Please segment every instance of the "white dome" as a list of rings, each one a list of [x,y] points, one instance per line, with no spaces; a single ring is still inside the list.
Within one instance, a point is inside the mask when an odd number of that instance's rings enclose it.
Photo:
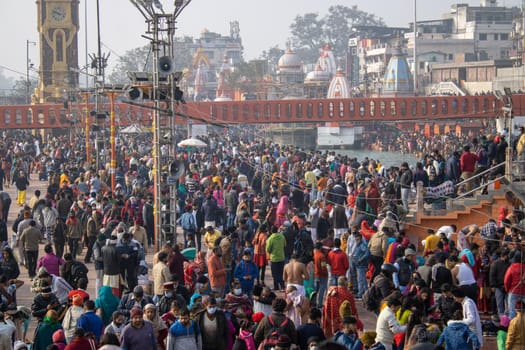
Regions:
[[[315,70],[310,72],[306,75],[305,82],[305,83],[312,82],[329,82],[331,77],[331,73],[327,71],[322,70],[318,65]]]
[[[302,71],[302,62],[299,56],[289,49],[288,49],[285,54],[281,56],[278,62],[278,67],[279,71],[283,72],[286,71],[288,72],[293,71]]]

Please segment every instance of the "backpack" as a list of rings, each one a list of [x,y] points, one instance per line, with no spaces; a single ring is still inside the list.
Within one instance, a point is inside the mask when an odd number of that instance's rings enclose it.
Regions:
[[[304,230],[300,230],[297,234],[294,241],[293,248],[293,252],[296,252],[301,258],[300,260],[305,264],[312,260],[313,253],[313,242],[310,235],[308,231]]]
[[[284,320],[280,325],[276,325],[273,320],[271,315],[268,316],[268,321],[272,327],[272,330],[268,336],[261,343],[258,348],[258,350],[269,350],[277,345],[278,342],[281,335],[285,334],[284,329],[289,320],[287,317]]]
[[[371,311],[375,311],[379,309],[379,306],[381,295],[378,289],[378,288],[374,282],[372,282],[369,288],[363,293],[362,298],[363,304],[366,310]]]
[[[75,289],[77,288],[77,284],[79,279],[82,278],[87,278],[88,273],[88,269],[85,264],[79,261],[74,261],[71,266],[70,281],[71,286]]]

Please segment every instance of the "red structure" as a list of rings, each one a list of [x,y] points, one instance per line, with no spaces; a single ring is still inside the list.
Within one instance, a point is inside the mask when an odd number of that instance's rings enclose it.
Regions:
[[[218,124],[301,123],[376,121],[396,121],[433,122],[440,119],[477,118],[487,118],[503,116],[503,102],[491,95],[478,96],[383,97],[371,98],[281,100],[210,102],[191,102],[180,105],[177,111],[182,115],[196,118],[196,123],[208,122]],[[0,129],[51,129],[77,127],[83,127],[88,113],[94,106],[90,105],[67,109],[62,104],[41,104],[37,105],[22,105],[0,106]],[[151,109],[122,103],[115,103],[115,110],[118,126],[136,125],[151,126]],[[517,94],[512,97],[514,115],[525,115],[525,94]],[[183,124],[187,122],[186,118],[177,116],[177,122]]]

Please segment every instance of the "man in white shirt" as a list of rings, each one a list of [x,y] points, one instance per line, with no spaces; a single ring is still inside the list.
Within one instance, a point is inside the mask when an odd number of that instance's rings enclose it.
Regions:
[[[483,346],[483,339],[481,322],[478,310],[475,302],[471,299],[465,295],[464,291],[458,288],[452,289],[452,293],[456,302],[461,303],[463,310],[463,321],[477,336],[480,344],[480,348],[484,347]]]
[[[445,236],[449,241],[453,235],[454,235],[457,228],[455,225],[452,225],[448,226],[443,226],[438,229],[436,233],[436,235],[441,235]]]
[[[376,331],[377,334],[375,340],[377,342],[381,342],[385,346],[385,350],[392,350],[394,342],[394,335],[396,334],[405,332],[407,327],[406,325],[400,325],[395,317],[397,310],[401,308],[401,302],[397,299],[392,299],[388,301],[387,306],[383,309],[379,315],[377,320]]]
[[[70,285],[64,278],[54,275],[48,273],[48,272],[44,272],[38,275],[41,279],[48,282],[51,287],[53,293],[57,298],[61,304],[65,304],[68,300],[68,296],[69,292],[73,289]]]

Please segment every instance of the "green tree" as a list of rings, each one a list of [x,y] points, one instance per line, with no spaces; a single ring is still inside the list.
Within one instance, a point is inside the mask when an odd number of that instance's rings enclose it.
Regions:
[[[328,41],[325,35],[325,28],[326,24],[324,19],[320,18],[318,13],[307,13],[304,15],[299,15],[295,17],[294,21],[290,26],[292,36],[291,39],[291,45],[295,52],[300,55],[304,62],[313,62],[318,56],[319,49]]]
[[[325,44],[330,43],[336,57],[345,55],[347,49],[348,41],[352,32],[352,27],[358,25],[381,26],[385,25],[382,19],[374,15],[360,10],[355,6],[349,7],[341,5],[330,6],[327,16],[320,18],[318,14],[312,13],[308,13],[302,16],[297,16],[290,27],[292,36],[291,38],[292,46],[298,55],[300,55],[304,62],[311,63],[315,61],[318,57],[320,48]]]

